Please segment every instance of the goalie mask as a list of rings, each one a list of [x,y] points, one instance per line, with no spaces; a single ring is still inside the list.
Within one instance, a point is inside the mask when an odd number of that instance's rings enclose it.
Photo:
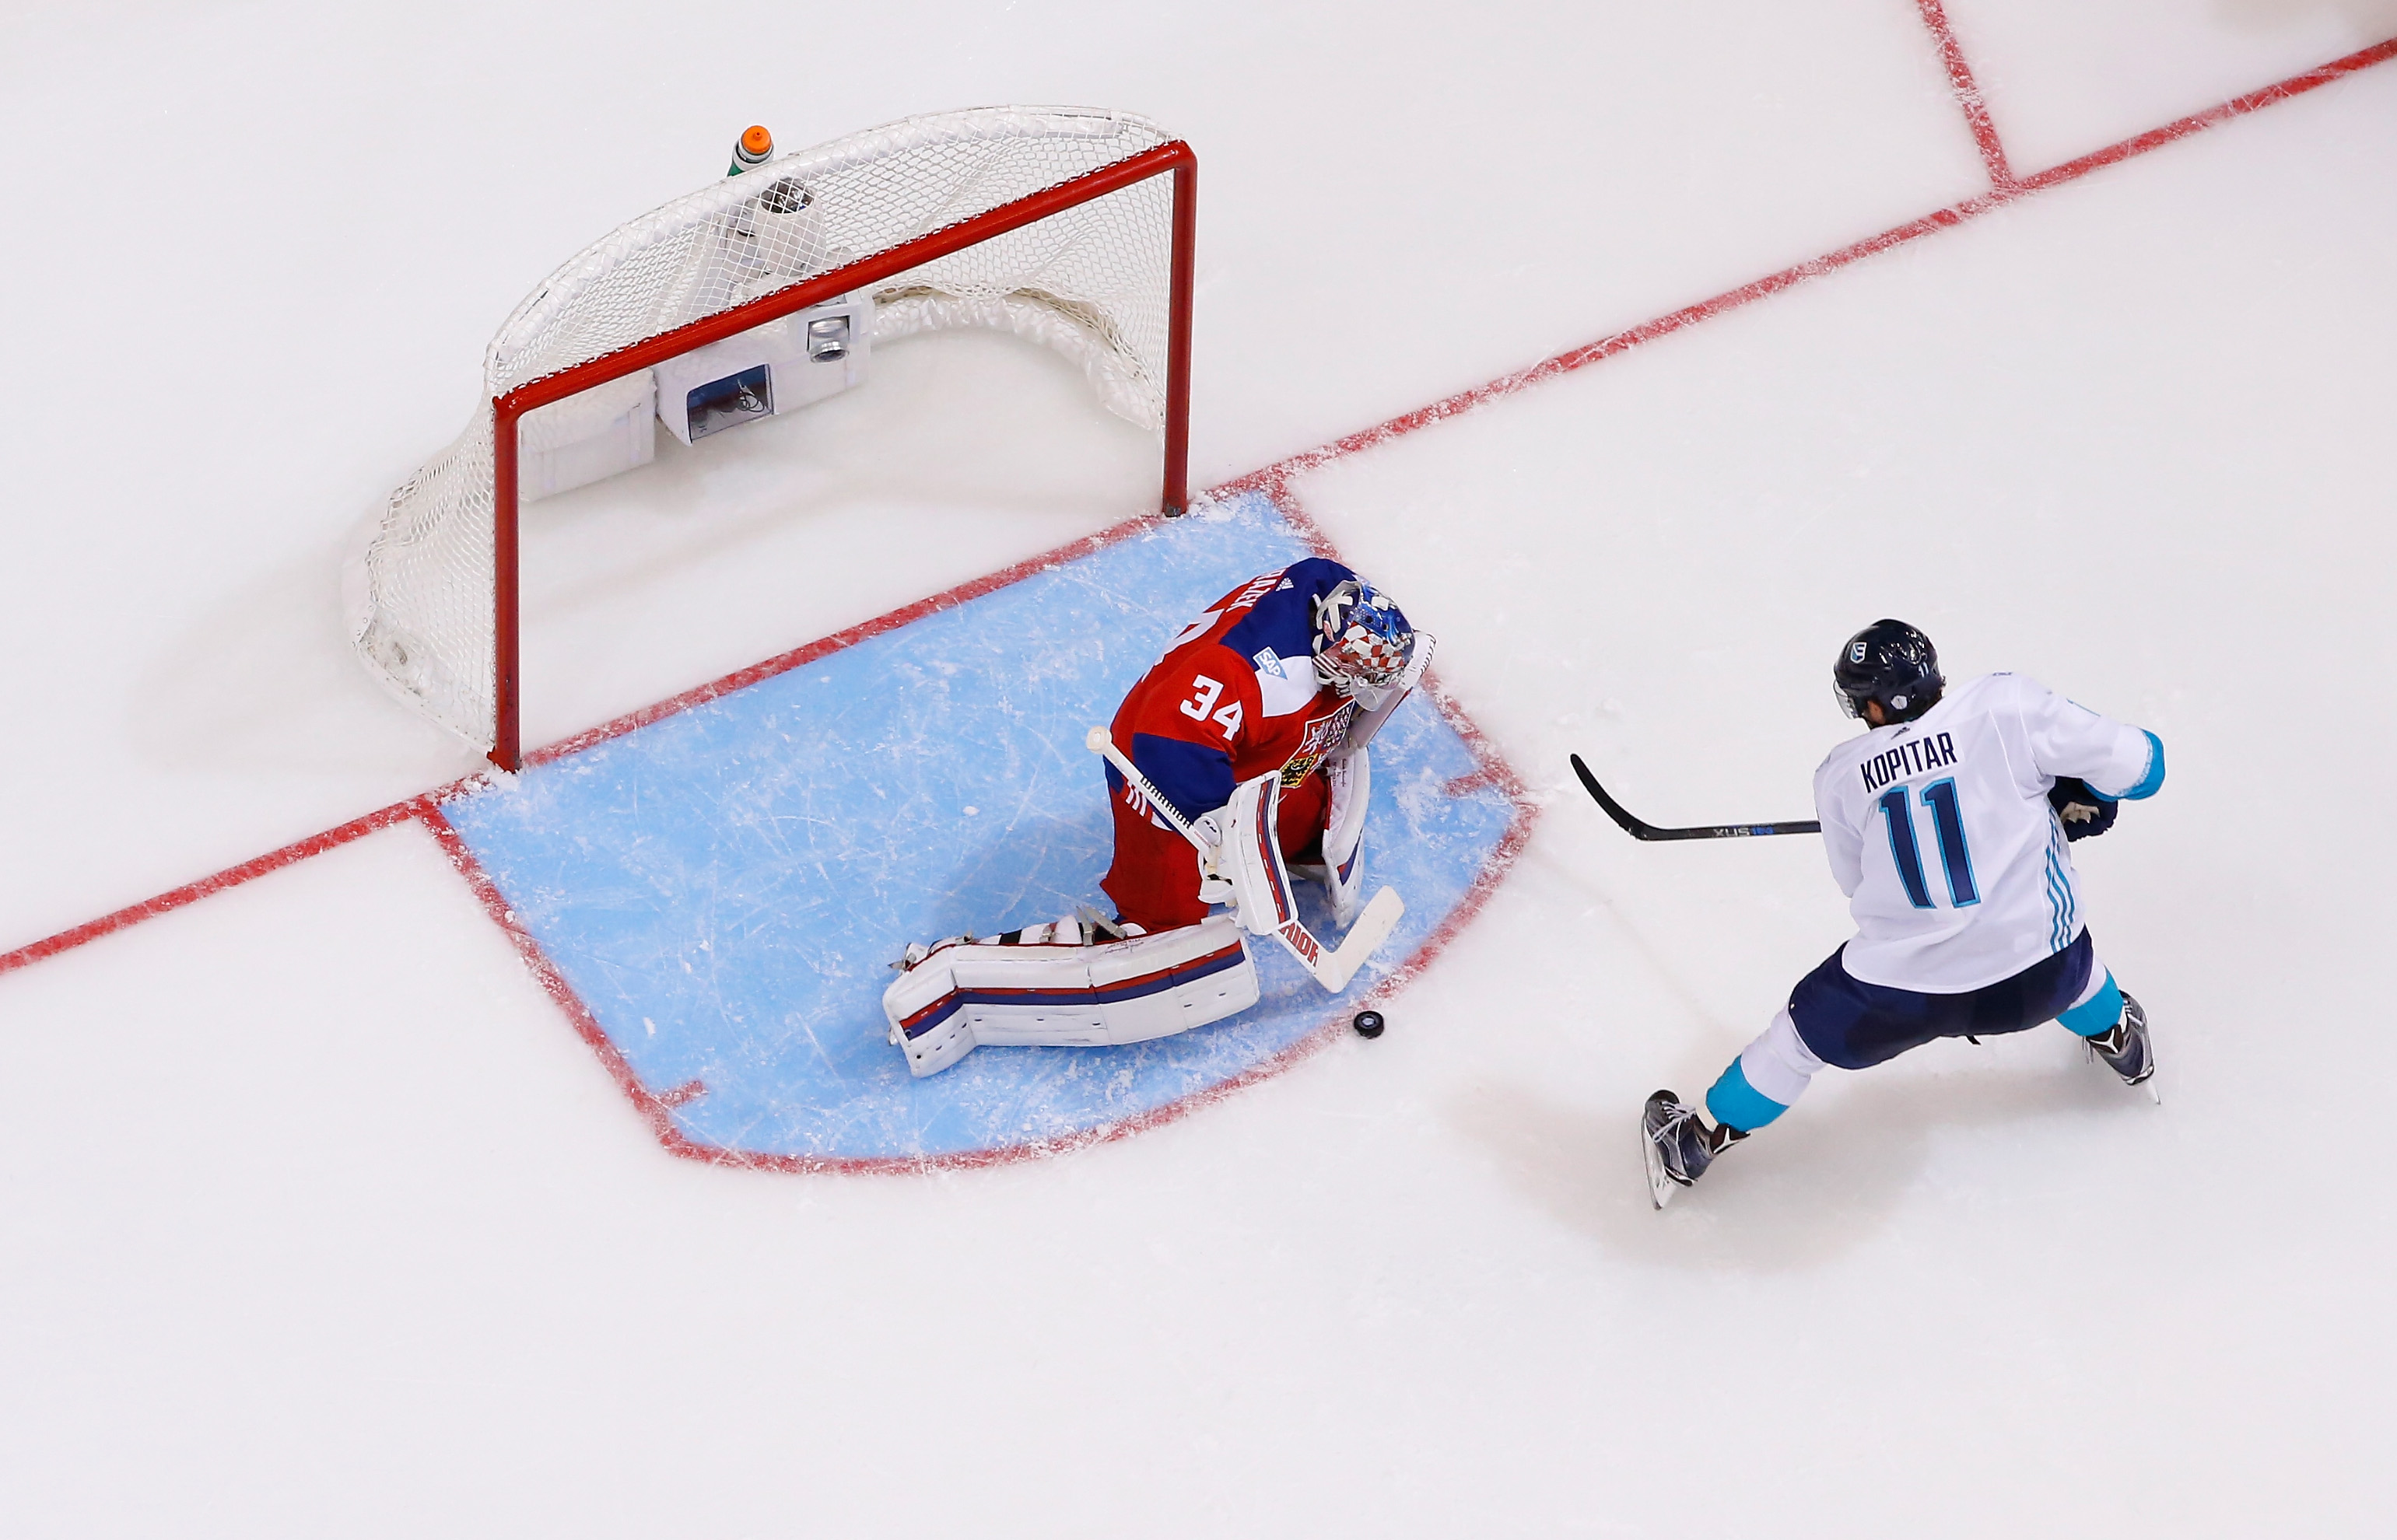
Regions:
[[[1315,661],[1319,676],[1328,684],[1346,690],[1359,686],[1378,690],[1394,682],[1406,668],[1413,651],[1414,635],[1404,615],[1389,598],[1360,580],[1342,581],[1316,603]]]

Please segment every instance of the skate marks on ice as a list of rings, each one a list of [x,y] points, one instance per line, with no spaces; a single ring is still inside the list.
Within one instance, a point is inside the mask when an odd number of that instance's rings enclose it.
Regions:
[[[444,810],[514,913],[583,1001],[644,1088],[670,1101],[675,1133],[702,1149],[770,1165],[850,1167],[968,1160],[1069,1145],[1146,1121],[1287,1062],[1420,948],[1467,894],[1519,816],[1454,728],[1419,693],[1376,739],[1370,881],[1402,891],[1409,910],[1390,943],[1339,998],[1326,995],[1278,950],[1255,949],[1264,995],[1257,1008],[1214,1025],[1129,1048],[979,1050],[950,1071],[917,1081],[886,1041],[878,1000],[904,943],[1051,920],[1098,899],[1111,837],[1101,772],[1082,743],[1177,630],[1241,578],[1309,554],[1303,538],[1259,495],[1105,545],[690,710],[525,772],[516,784],[450,803]],[[1308,924],[1332,928],[1312,887],[1301,891]]]
[[[1482,1081],[1450,1098],[1445,1120],[1485,1151],[1506,1185],[1558,1224],[1636,1262],[1707,1272],[1778,1273],[1824,1265],[1885,1234],[1908,1201],[1966,1201],[1978,1208],[2033,1202],[2061,1148],[2126,1118],[2162,1136],[2161,1111],[2141,1092],[2125,1088],[2057,1025],[1979,1045],[1942,1040],[1870,1072],[1823,1071],[1804,1101],[1768,1129],[1723,1154],[1700,1181],[1660,1213],[1651,1204],[1638,1143],[1639,1094],[1596,1108],[1527,1083]],[[1666,1077],[1692,1103],[1700,1098],[1719,1067]],[[2016,1145],[2051,1145],[2035,1163],[2009,1157]],[[1937,1193],[1927,1189],[1935,1159]]]

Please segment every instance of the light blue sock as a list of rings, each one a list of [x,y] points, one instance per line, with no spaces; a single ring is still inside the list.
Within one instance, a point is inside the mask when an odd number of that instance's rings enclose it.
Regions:
[[[2122,1017],[2122,997],[2109,971],[2101,988],[2087,1000],[2062,1012],[2056,1019],[2069,1030],[2084,1038],[2097,1037],[2111,1029]]]
[[[1750,1085],[1738,1059],[1734,1059],[1707,1092],[1706,1099],[1707,1110],[1716,1122],[1749,1133],[1772,1122],[1787,1109],[1787,1105],[1763,1095]]]

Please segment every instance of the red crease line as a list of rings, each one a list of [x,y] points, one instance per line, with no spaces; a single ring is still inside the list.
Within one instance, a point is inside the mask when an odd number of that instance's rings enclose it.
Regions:
[[[529,971],[555,1003],[657,1135],[672,1148],[679,1135],[671,1119],[671,1108],[704,1091],[703,1083],[691,1080],[662,1096],[649,1090],[587,1006],[533,937],[462,837],[437,806],[426,806],[422,816],[449,860],[495,925],[508,937]]]
[[[1459,780],[1502,790],[1512,804],[1509,828],[1459,901],[1406,959],[1361,996],[1329,1012],[1325,1021],[1292,1044],[1237,1076],[1133,1117],[1065,1135],[1016,1145],[919,1157],[837,1157],[784,1155],[730,1150],[692,1141],[669,1120],[650,1119],[669,1153],[716,1166],[792,1174],[909,1174],[984,1168],[1042,1158],[1121,1139],[1170,1123],[1282,1073],[1344,1038],[1354,1011],[1381,1005],[1421,975],[1480,911],[1524,850],[1542,810],[1478,725],[1428,670],[1420,688],[1468,747],[1478,768]],[[1273,494],[1279,510],[1312,550],[1336,559],[1338,554],[1294,498],[1285,490]],[[613,1068],[623,1061],[610,1043],[603,1055]],[[577,1019],[578,1032],[589,1017],[586,1010]]]

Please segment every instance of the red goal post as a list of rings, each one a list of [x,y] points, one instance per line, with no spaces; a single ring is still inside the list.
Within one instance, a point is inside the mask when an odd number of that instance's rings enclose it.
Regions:
[[[521,766],[517,522],[525,494],[524,428],[529,416],[827,303],[871,294],[877,318],[905,309],[900,331],[972,325],[1013,328],[1080,359],[1112,408],[1162,433],[1164,513],[1185,507],[1197,157],[1189,146],[1132,115],[1084,109],[999,108],[910,119],[762,166],[666,206],[588,248],[529,296],[486,354],[489,408],[456,444],[397,489],[350,571],[354,642],[379,679],[513,772]],[[693,316],[620,342],[627,316],[676,315],[677,306]],[[1077,156],[1100,163],[1051,178]],[[1015,194],[978,209],[993,188]]]

